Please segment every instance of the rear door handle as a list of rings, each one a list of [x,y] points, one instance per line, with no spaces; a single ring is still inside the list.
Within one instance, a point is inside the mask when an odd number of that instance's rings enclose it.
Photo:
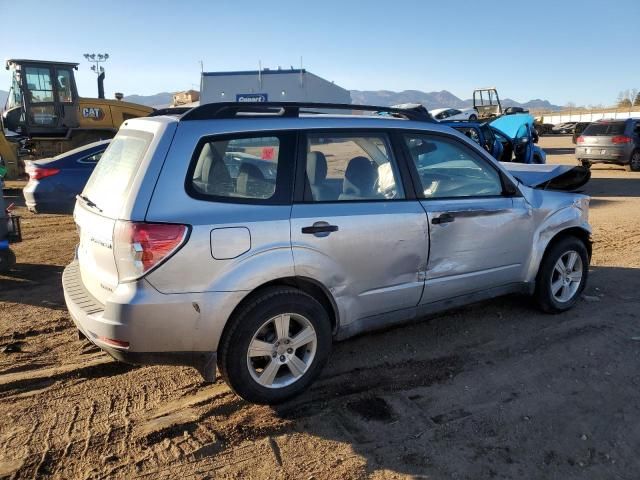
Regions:
[[[303,227],[301,231],[304,234],[312,234],[318,236],[328,236],[331,232],[335,232],[339,230],[338,226],[334,225],[331,225],[326,222],[316,222],[311,226]]]
[[[432,219],[431,223],[434,224],[441,224],[454,222],[455,218],[452,214],[448,213],[444,213],[439,216]]]

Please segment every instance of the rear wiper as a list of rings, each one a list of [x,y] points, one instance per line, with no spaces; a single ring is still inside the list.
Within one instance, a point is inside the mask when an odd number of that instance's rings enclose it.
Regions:
[[[94,208],[97,210],[102,213],[104,211],[98,207],[96,203],[92,201],[85,195],[79,194],[80,195],[76,195],[76,198],[83,201],[87,206]]]

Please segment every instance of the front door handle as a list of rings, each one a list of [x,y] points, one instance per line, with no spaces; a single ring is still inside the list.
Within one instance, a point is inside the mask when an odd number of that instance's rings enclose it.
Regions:
[[[448,213],[444,213],[439,216],[432,219],[431,223],[434,224],[441,224],[454,222],[455,218],[452,214]]]
[[[335,232],[339,230],[338,226],[334,225],[331,225],[326,222],[316,222],[311,226],[303,227],[301,231],[304,234],[312,234],[318,236],[328,236],[331,232]]]

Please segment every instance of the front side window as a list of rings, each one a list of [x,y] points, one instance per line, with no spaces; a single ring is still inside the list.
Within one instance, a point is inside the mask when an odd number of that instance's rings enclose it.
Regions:
[[[30,103],[36,103],[53,102],[54,100],[50,70],[47,68],[25,67],[27,87],[30,97]]]
[[[215,197],[223,197],[241,199],[268,200],[275,198],[278,173],[278,165],[281,160],[281,142],[278,136],[265,136],[263,137],[239,138],[206,142],[202,144],[198,153],[191,181],[192,190],[199,195]]]
[[[397,170],[386,135],[369,135],[357,136],[346,134],[308,134],[306,144],[306,177],[305,200],[320,202],[385,200],[403,199],[404,195]]]
[[[457,198],[501,195],[503,191],[499,173],[472,151],[456,140],[440,136],[434,136],[419,134],[406,134],[404,140],[419,175],[425,198]]]

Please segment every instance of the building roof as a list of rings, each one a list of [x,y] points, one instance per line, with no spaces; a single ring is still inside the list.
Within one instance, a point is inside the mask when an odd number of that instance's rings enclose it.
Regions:
[[[222,76],[245,75],[256,75],[260,74],[264,75],[277,74],[294,74],[307,73],[306,69],[264,69],[260,70],[238,71],[216,72],[202,72],[202,76]]]

